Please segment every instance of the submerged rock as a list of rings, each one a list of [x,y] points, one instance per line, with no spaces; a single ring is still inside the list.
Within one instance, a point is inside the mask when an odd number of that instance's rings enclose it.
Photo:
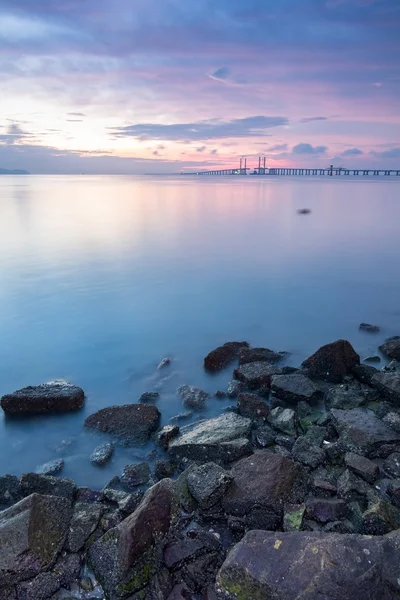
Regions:
[[[159,392],[145,392],[138,398],[138,403],[149,403],[151,404],[158,401],[160,397],[160,396]]]
[[[306,368],[310,377],[325,379],[329,381],[340,382],[344,375],[351,373],[352,369],[360,364],[360,358],[348,341],[344,340],[337,340],[337,341],[321,347],[310,357],[303,362],[302,366]]]
[[[84,393],[82,389],[64,380],[58,380],[35,386],[30,386],[17,391],[11,394],[4,395],[1,399],[1,406],[5,413],[11,415],[23,415],[72,411],[78,410],[82,407],[84,400]]]
[[[104,443],[96,448],[93,452],[90,457],[90,461],[94,464],[101,466],[105,465],[111,458],[114,452],[114,445],[111,443]]]
[[[272,364],[278,362],[282,360],[287,356],[287,352],[276,352],[271,350],[267,348],[247,348],[245,347],[240,349],[239,354],[239,365],[255,362],[267,362]]]
[[[362,331],[364,331],[370,333],[376,333],[380,332],[380,327],[378,327],[378,326],[366,323],[362,323],[359,325],[359,329]]]
[[[282,370],[278,367],[265,362],[259,361],[244,364],[239,366],[238,368],[234,370],[234,375],[236,379],[245,383],[250,388],[254,389],[263,386],[270,387],[271,379],[272,375],[281,374]]]
[[[382,345],[379,348],[383,354],[384,354],[390,358],[400,360],[400,339],[395,338],[390,340],[386,342]]]
[[[247,342],[228,342],[210,352],[204,359],[204,368],[210,371],[218,371],[223,369],[226,367],[237,358],[241,349],[249,346]]]
[[[190,408],[197,410],[201,410],[206,408],[207,401],[210,397],[210,394],[194,386],[184,385],[179,387],[177,391],[181,398],[185,407]]]
[[[171,363],[171,359],[168,357],[166,357],[161,360],[162,361],[158,364],[157,369],[158,370],[160,370],[170,365]]]
[[[271,390],[277,397],[287,402],[292,402],[296,403],[300,401],[314,402],[322,398],[322,393],[312,380],[301,374],[291,374],[287,375],[274,375],[271,380]]]
[[[94,429],[116,436],[123,443],[127,445],[146,442],[150,438],[152,433],[158,428],[160,417],[160,413],[154,405],[140,404],[128,404],[128,405],[108,407],[100,410],[86,418],[85,423],[85,428]]]
[[[64,460],[62,459],[56,459],[54,460],[44,464],[38,468],[36,472],[39,474],[46,475],[54,475],[60,473],[64,467]]]

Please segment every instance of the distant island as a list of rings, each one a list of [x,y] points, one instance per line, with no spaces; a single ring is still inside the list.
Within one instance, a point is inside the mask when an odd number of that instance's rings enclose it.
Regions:
[[[21,170],[15,169],[17,170],[12,170],[4,169],[0,168],[0,175],[28,175],[31,174],[27,171],[25,170]]]

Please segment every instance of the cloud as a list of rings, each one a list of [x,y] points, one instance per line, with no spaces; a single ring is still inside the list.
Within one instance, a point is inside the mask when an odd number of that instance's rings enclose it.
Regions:
[[[345,151],[341,154],[342,157],[353,156],[358,156],[363,154],[363,151],[357,148],[352,148]]]
[[[114,134],[120,137],[132,137],[141,140],[167,140],[184,141],[189,140],[194,141],[229,138],[258,137],[268,135],[265,130],[275,127],[286,125],[288,121],[287,117],[257,116],[238,119],[234,119],[226,121],[219,119],[212,119],[189,123],[170,124],[166,125],[164,124],[144,123],[114,128]]]
[[[215,155],[219,152],[218,151],[217,149],[213,149],[211,152],[211,155]]]
[[[273,146],[269,148],[267,148],[267,152],[269,153],[272,152],[281,151],[285,151],[288,149],[288,145],[285,143],[283,144],[278,144]]]
[[[71,112],[67,113],[69,115],[67,116],[78,117],[83,117],[87,116],[83,113],[79,112]]]
[[[295,146],[294,146],[292,150],[292,154],[297,155],[310,155],[323,154],[327,151],[327,147],[325,146],[317,146],[313,147],[311,144],[307,143],[301,143]]]
[[[383,159],[387,159],[398,158],[400,159],[400,147],[396,147],[382,152],[373,151],[369,154],[371,154],[376,157]]]
[[[206,150],[206,146],[202,146],[195,149],[197,150],[195,151],[200,152],[204,152]]]
[[[222,67],[218,69],[213,73],[209,75],[210,78],[215,80],[218,81],[226,82],[230,76],[231,74],[231,69],[228,67]]]
[[[28,133],[21,129],[21,127],[17,123],[13,123],[7,127],[7,134],[0,134],[0,144],[7,145],[12,145],[18,143],[20,140],[32,138],[31,134]]]
[[[67,119],[67,122],[83,122],[83,119]]]
[[[309,123],[315,121],[324,121],[329,119],[326,117],[320,116],[317,116],[313,117],[302,118],[299,123]]]
[[[157,149],[155,152],[154,150],[153,154],[152,152],[153,156],[159,156],[159,153]]]

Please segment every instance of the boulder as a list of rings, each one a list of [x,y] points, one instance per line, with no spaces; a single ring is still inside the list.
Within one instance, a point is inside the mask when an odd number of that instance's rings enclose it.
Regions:
[[[234,370],[234,377],[246,384],[247,388],[255,389],[264,386],[270,387],[272,375],[281,374],[282,370],[278,367],[265,362],[259,361],[244,364],[239,366],[238,368]]]
[[[283,432],[293,436],[296,435],[296,415],[294,410],[286,408],[277,407],[271,410],[268,415],[268,420],[271,425],[276,429]]]
[[[394,600],[400,596],[400,583],[398,575],[399,532],[383,537],[372,538],[359,535],[326,533],[322,532],[302,532],[276,533],[265,531],[251,531],[232,549],[219,572],[217,578],[217,586],[223,596],[229,600],[247,599],[258,600],[296,600],[302,598],[309,600],[370,600],[378,599]]]
[[[170,442],[168,452],[172,459],[176,460],[180,460],[184,458],[203,461],[215,461],[229,462],[250,453],[248,437],[251,429],[251,420],[240,416],[232,412],[222,414],[219,418],[207,420],[195,426],[192,430],[178,438],[176,438]]]
[[[310,357],[303,362],[302,366],[306,368],[310,377],[325,379],[329,381],[340,382],[345,374],[350,374],[353,368],[360,364],[360,358],[348,341],[344,340],[337,340],[337,341],[321,347]]]
[[[398,360],[400,360],[400,339],[392,339],[383,344],[379,348],[382,353],[390,358]]]
[[[187,483],[189,491],[199,504],[201,508],[207,509],[210,508],[219,502],[233,479],[232,475],[217,464],[211,462],[194,468],[189,473],[187,479]]]
[[[60,581],[61,586],[65,587],[69,586],[73,583],[78,579],[81,568],[81,558],[79,554],[75,554],[63,553],[59,558],[56,563],[53,569],[54,574],[56,574]]]
[[[379,475],[379,466],[368,459],[355,453],[349,452],[344,456],[345,464],[352,472],[361,477],[369,483],[373,484]]]
[[[136,510],[116,527],[110,530],[90,547],[89,553],[90,563],[95,574],[102,585],[108,600],[115,600],[133,595],[146,587],[161,567],[162,557],[161,550],[164,538],[173,526],[180,511],[178,495],[173,481],[169,479],[163,479],[147,491]]]
[[[321,498],[309,497],[306,501],[306,517],[324,524],[330,522],[334,522],[345,518],[348,514],[348,508],[346,503],[343,499]]]
[[[317,445],[309,438],[306,436],[299,436],[295,442],[292,451],[292,455],[295,460],[303,464],[312,468],[316,468],[317,466],[324,462],[325,456],[325,451]]]
[[[203,410],[207,406],[207,401],[210,397],[210,395],[204,391],[194,386],[183,385],[177,390],[182,400],[185,407],[190,408],[197,410]]]
[[[70,383],[63,380],[58,380],[35,386],[30,386],[4,396],[1,399],[1,406],[6,414],[13,415],[24,415],[73,411],[80,409],[84,401],[84,393],[82,389]]]
[[[348,411],[332,409],[331,412],[334,426],[340,436],[340,440],[345,448],[349,451],[368,456],[373,451],[381,445],[400,442],[400,435],[393,430],[377,418],[371,410],[364,408],[356,408]]]
[[[138,464],[133,464],[125,466],[122,473],[121,480],[125,486],[129,489],[133,489],[140,485],[145,484],[149,481],[150,477],[150,468],[147,462],[143,462]]]
[[[347,410],[360,407],[366,403],[366,398],[361,389],[349,388],[347,386],[341,385],[339,386],[335,386],[329,389],[325,397],[325,403],[327,408],[331,408]]]
[[[22,496],[21,489],[20,481],[16,476],[10,475],[5,475],[0,478],[0,505],[6,505],[13,504],[20,500]]]
[[[31,580],[17,584],[16,588],[17,592],[17,596],[19,600],[45,600],[49,598],[60,589],[61,585],[59,576],[55,573],[41,573]]]
[[[250,345],[246,342],[228,342],[210,352],[204,359],[204,369],[211,371],[218,371],[223,369],[236,359],[238,358],[239,353],[242,348],[246,348]]]
[[[34,493],[43,495],[60,496],[72,501],[76,491],[76,485],[73,480],[65,478],[61,478],[33,473],[23,474],[21,478],[21,491],[23,496],[29,496]]]
[[[66,498],[33,494],[0,513],[0,588],[12,584],[34,577],[41,571],[47,569],[55,560],[64,543],[68,531],[71,514],[70,502]]]
[[[279,362],[287,356],[287,352],[276,352],[271,350],[267,348],[250,348],[242,347],[239,352],[239,365],[255,362],[267,362],[273,364]]]
[[[352,371],[352,373],[357,380],[362,383],[369,385],[371,385],[372,377],[380,371],[374,367],[370,365],[361,364],[355,366]]]
[[[114,452],[114,445],[111,443],[104,443],[96,448],[93,452],[90,457],[90,461],[94,464],[101,466],[105,465],[111,458]]]
[[[168,448],[169,442],[173,439],[178,436],[180,431],[178,425],[167,425],[162,427],[160,431],[157,433],[156,440],[159,445],[165,450],[169,449]]]
[[[269,410],[268,406],[265,401],[256,394],[248,393],[240,393],[238,397],[238,405],[237,403],[238,412],[241,416],[249,418],[253,420],[260,421],[262,422],[266,420]]]
[[[366,323],[362,323],[359,325],[359,329],[368,333],[378,333],[380,332],[380,328],[378,326]]]
[[[393,412],[388,412],[382,419],[384,423],[398,433],[400,433],[400,414]]]
[[[296,403],[300,401],[314,402],[322,398],[322,393],[312,380],[301,374],[296,374],[289,375],[274,375],[271,379],[271,389],[275,396],[289,403]]]
[[[369,355],[363,359],[363,362],[372,363],[380,363],[381,361],[381,360],[380,356],[376,355]]]
[[[382,395],[385,398],[391,402],[398,405],[400,404],[400,372],[386,372],[382,371],[377,373],[372,377],[371,381],[371,385],[379,391]]]
[[[400,453],[396,452],[389,455],[384,461],[382,465],[382,469],[387,476],[394,479],[400,479]]]
[[[70,526],[66,543],[66,549],[71,552],[75,553],[82,549],[89,537],[95,530],[98,524],[104,508],[98,504],[76,503],[74,509],[70,524]]]
[[[102,409],[86,418],[85,423],[85,427],[89,429],[93,429],[113,435],[123,444],[130,445],[137,443],[143,443],[147,441],[158,427],[160,418],[160,413],[154,405],[148,404],[127,404],[129,405],[115,406]]]
[[[158,401],[160,397],[160,396],[159,392],[145,392],[138,398],[138,403],[149,403],[151,404]]]
[[[55,475],[61,472],[64,467],[64,460],[62,459],[56,459],[54,460],[44,464],[37,469],[37,473],[39,474],[46,475]]]

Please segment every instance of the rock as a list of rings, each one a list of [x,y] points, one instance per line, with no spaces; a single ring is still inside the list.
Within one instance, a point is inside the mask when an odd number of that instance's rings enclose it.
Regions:
[[[81,559],[79,554],[63,554],[57,561],[53,569],[54,574],[59,578],[60,585],[64,587],[70,586],[78,577],[81,569]]]
[[[390,339],[392,340],[386,342],[382,345],[379,348],[382,353],[390,358],[398,360],[400,360],[400,339]]]
[[[162,427],[160,431],[157,433],[156,440],[159,445],[165,450],[168,450],[169,442],[173,439],[178,436],[180,431],[178,425],[167,425]]]
[[[312,468],[315,468],[323,462],[325,458],[325,454],[324,450],[313,443],[310,439],[305,436],[301,436],[297,438],[292,450],[292,455],[295,460],[303,464]]]
[[[260,448],[265,448],[274,444],[275,440],[276,434],[269,425],[262,425],[253,431],[252,437],[255,444]]]
[[[170,442],[168,451],[171,458],[175,460],[188,459],[206,461],[218,461],[229,462],[250,453],[248,437],[250,433],[251,425],[251,420],[242,417],[234,413],[228,412],[215,419],[206,420],[193,428],[193,430]]]
[[[177,390],[183,401],[184,406],[190,408],[197,410],[201,410],[206,408],[207,401],[210,397],[210,395],[202,390],[198,388],[193,386],[183,385]]]
[[[391,500],[392,504],[398,508],[400,508],[400,479],[396,479],[391,481],[390,481],[387,489],[387,493]]]
[[[75,484],[71,479],[61,478],[33,473],[23,474],[21,478],[21,491],[24,496],[29,496],[34,493],[43,495],[60,496],[72,501],[77,488]]]
[[[157,392],[145,392],[138,398],[138,403],[150,403],[150,404],[154,403],[158,401],[161,395]]]
[[[270,385],[272,375],[281,374],[282,370],[278,367],[265,362],[259,361],[244,364],[239,366],[238,368],[234,370],[234,377],[246,384],[247,387],[254,389],[265,386],[269,387]]]
[[[227,393],[226,395],[230,398],[236,398],[244,390],[245,386],[243,382],[234,380],[234,381],[229,382],[227,389]]]
[[[1,406],[6,414],[13,415],[24,415],[59,412],[74,411],[82,407],[84,400],[84,393],[82,389],[70,383],[63,380],[59,380],[35,386],[30,386],[4,396],[1,399]]]
[[[327,523],[324,527],[324,531],[326,532],[346,534],[351,534],[356,533],[355,527],[352,522],[347,519],[342,519],[344,520],[331,522]]]
[[[217,464],[212,462],[194,468],[189,473],[187,479],[188,488],[193,497],[197,500],[201,508],[208,509],[219,502],[233,479],[232,475]]]
[[[171,422],[179,422],[184,421],[190,419],[193,415],[193,413],[189,411],[185,413],[179,414],[171,418],[170,419]]]
[[[398,534],[372,538],[358,535],[336,534],[321,532],[299,532],[287,533],[260,531],[251,531],[232,549],[219,572],[217,578],[217,587],[227,600],[248,599],[260,600],[265,599],[293,600],[303,598],[309,600],[362,600],[382,598],[393,600],[400,594],[400,584],[397,580]]]
[[[190,596],[190,593],[186,587],[182,584],[178,584],[173,587],[173,588],[170,594],[167,598],[167,600],[189,600]]]
[[[248,342],[228,342],[210,352],[204,359],[204,368],[210,371],[218,371],[223,369],[226,367],[238,357],[240,349],[248,346]]]
[[[19,501],[22,496],[20,483],[19,479],[15,476],[11,475],[5,475],[0,478],[0,505],[6,505],[13,504]]]
[[[150,477],[150,468],[147,462],[143,462],[138,464],[133,464],[125,466],[122,473],[121,479],[124,485],[129,489],[133,489],[138,486],[145,484],[149,481]]]
[[[114,452],[114,445],[111,443],[104,443],[96,448],[93,452],[90,457],[90,461],[94,464],[101,466],[105,465],[111,458]]]
[[[382,466],[384,473],[389,477],[395,479],[400,479],[400,453],[396,452],[389,455],[383,463]]]
[[[383,367],[382,370],[386,372],[400,372],[400,361],[398,360],[391,360],[388,364]]]
[[[96,504],[76,503],[74,509],[70,524],[68,536],[66,543],[66,549],[71,552],[75,553],[81,550],[90,536],[95,531],[103,512],[103,506]]]
[[[342,386],[335,386],[328,391],[325,398],[325,403],[327,408],[331,408],[347,410],[360,407],[366,403],[366,398],[360,389],[346,389],[346,387],[341,385]]]
[[[348,341],[344,340],[337,341],[323,346],[316,352],[302,363],[302,367],[306,368],[310,377],[325,379],[329,381],[338,382],[342,381],[343,376],[351,373],[352,369],[360,364],[360,358]]]
[[[262,422],[266,420],[269,411],[268,406],[265,401],[255,394],[247,393],[241,393],[238,397],[238,412],[241,416],[245,417]]]
[[[304,419],[312,413],[312,409],[310,405],[306,401],[302,400],[300,400],[297,404],[296,408],[297,414],[298,419]]]
[[[271,515],[275,519],[278,527],[283,517],[283,508],[285,503],[297,504],[303,502],[308,478],[305,470],[302,466],[288,458],[277,455],[267,450],[258,450],[251,456],[241,460],[232,467],[231,474],[234,479],[223,497],[223,506],[227,514],[246,518],[247,522],[253,517],[251,525],[257,527],[262,526]],[[256,516],[260,516],[259,522],[254,522]],[[265,510],[264,514],[259,514],[260,509]]]
[[[268,420],[271,425],[276,429],[290,435],[296,435],[296,416],[294,410],[285,408],[277,407],[270,411],[268,415]]]
[[[380,331],[380,327],[378,327],[378,326],[365,323],[361,323],[359,326],[359,328],[362,332],[363,331],[370,333],[379,333]]]
[[[174,465],[168,460],[157,460],[155,466],[154,475],[157,481],[166,478],[172,477],[175,471]]]
[[[272,364],[276,363],[280,361],[286,357],[287,353],[283,352],[275,352],[267,348],[250,348],[242,347],[239,352],[239,365],[246,364],[253,362],[267,362]]]
[[[362,532],[368,535],[383,535],[392,531],[400,528],[400,511],[388,502],[382,499],[379,499],[371,504],[363,514],[362,519]]]
[[[96,576],[102,585],[108,600],[115,600],[142,590],[154,577],[161,566],[162,557],[161,548],[165,536],[173,526],[180,511],[179,506],[179,500],[174,483],[169,479],[163,479],[147,491],[137,509],[116,527],[110,530],[90,547],[89,554],[91,565]]]
[[[314,475],[312,483],[313,487],[313,493],[320,497],[330,497],[336,495],[337,491],[336,486],[332,483],[322,478],[317,475]]]
[[[285,504],[284,511],[283,530],[287,532],[294,531],[299,531],[301,528],[305,511],[305,503],[296,505],[289,504]]]
[[[103,492],[101,491],[93,490],[87,487],[79,487],[76,493],[76,502],[82,502],[91,504],[97,502],[102,502],[104,499]]]
[[[64,543],[67,533],[71,516],[70,502],[64,498],[33,494],[0,513],[0,588],[7,585],[14,584],[35,576],[42,570],[47,569],[55,560]]]
[[[348,501],[362,501],[374,499],[377,497],[376,491],[366,482],[347,469],[339,478],[337,482],[337,493],[338,497]]]
[[[334,426],[340,436],[340,440],[346,449],[352,452],[363,455],[368,455],[378,447],[384,444],[396,443],[400,442],[400,436],[393,430],[377,418],[371,410],[364,408],[356,408],[348,411],[332,409],[331,411]]]
[[[357,475],[361,477],[369,483],[373,484],[379,475],[379,466],[368,459],[364,457],[351,452],[346,454],[344,458],[346,466],[353,472]]]
[[[377,363],[381,362],[381,358],[377,355],[369,355],[363,359],[363,362],[373,363]]]
[[[314,402],[319,400],[322,396],[322,394],[318,387],[307,377],[301,374],[293,374],[291,375],[274,375],[271,380],[271,390],[277,397],[287,402],[296,403],[300,401]]]
[[[275,443],[280,445],[290,451],[291,451],[294,445],[295,441],[296,440],[292,437],[287,435],[281,434],[279,434],[275,436]]]
[[[380,371],[374,367],[370,365],[361,364],[355,366],[352,371],[355,378],[362,383],[369,385],[371,385],[372,377]]]
[[[344,518],[348,515],[348,510],[346,502],[341,499],[333,499],[309,497],[306,501],[306,514],[308,518],[316,520],[317,522],[324,523],[338,521]]]
[[[382,419],[385,424],[398,433],[400,433],[400,417],[399,413],[389,412]]]
[[[214,395],[216,398],[221,399],[225,399],[227,397],[227,393],[226,392],[221,390],[217,390]]]
[[[191,589],[199,593],[203,590],[201,600],[216,600],[216,596],[209,587],[204,591],[205,586],[209,586],[214,583],[216,574],[219,568],[222,566],[223,560],[219,552],[213,552],[197,558],[192,561],[184,565],[182,572],[182,576]],[[189,598],[194,596],[186,596]]]
[[[395,404],[400,405],[400,373],[396,372],[384,372],[382,371],[377,373],[372,377],[371,381],[371,385],[377,389],[386,399]]]
[[[57,474],[63,470],[64,466],[64,460],[62,459],[56,459],[54,460],[44,464],[35,471],[39,474],[46,475],[53,475]]]
[[[20,600],[44,600],[50,598],[55,592],[59,590],[61,586],[59,577],[54,573],[41,573],[30,581],[20,583],[16,586],[18,598]]]
[[[166,358],[163,358],[157,367],[157,370],[160,370],[170,365],[171,363],[171,359],[168,357],[164,357]]]
[[[160,418],[160,414],[157,408],[150,404],[128,404],[128,405],[108,407],[100,410],[86,418],[84,423],[86,428],[98,430],[116,436],[123,443],[129,445],[137,443],[144,443],[150,438],[152,433],[158,428]]]
[[[180,567],[187,561],[192,559],[204,550],[204,544],[202,540],[196,539],[186,539],[171,542],[166,545],[164,549],[164,563],[168,569],[171,569]]]

